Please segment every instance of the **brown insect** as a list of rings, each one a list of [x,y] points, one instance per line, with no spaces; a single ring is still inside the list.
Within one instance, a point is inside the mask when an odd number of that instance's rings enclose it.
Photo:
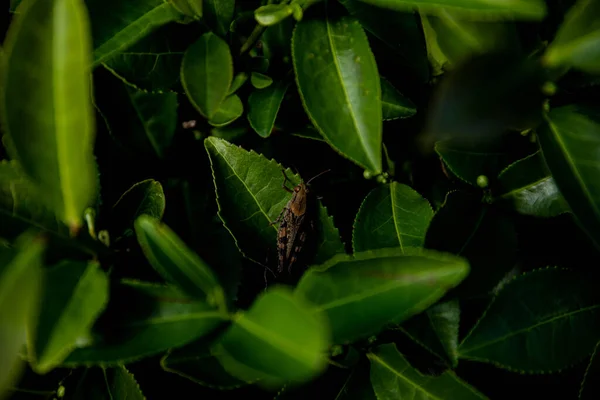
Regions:
[[[292,189],[288,188],[286,184],[289,180],[283,169],[282,171],[284,178],[282,188],[293,195],[276,220],[270,223],[270,226],[279,223],[277,239],[278,249],[278,272],[281,273],[287,267],[288,273],[291,273],[292,266],[296,262],[299,255],[303,248],[308,232],[308,228],[314,231],[313,211],[309,197],[310,193],[308,186],[312,180],[325,173],[331,170],[327,170],[322,172],[313,177],[306,183],[302,182]]]

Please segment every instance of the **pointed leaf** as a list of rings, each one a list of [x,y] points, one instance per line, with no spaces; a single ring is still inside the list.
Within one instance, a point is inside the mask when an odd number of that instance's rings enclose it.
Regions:
[[[281,186],[283,179],[282,173],[283,167],[272,160],[268,160],[263,156],[231,144],[221,139],[209,137],[204,142],[210,158],[219,209],[219,215],[225,226],[232,234],[240,251],[248,258],[262,264],[269,255],[269,260],[276,260],[277,234],[277,226],[269,226],[270,222],[275,220],[290,199],[290,194],[283,190]],[[319,217],[317,221],[321,226],[320,237],[314,239],[318,246],[314,262],[322,262],[333,255],[345,251],[338,232],[324,207],[319,204]],[[287,169],[286,173],[292,182],[288,185],[300,184],[300,178]]]
[[[276,387],[287,381],[301,383],[309,380],[324,370],[327,364],[325,353],[330,344],[328,327],[323,315],[313,311],[312,305],[293,295],[287,287],[279,286],[267,291],[257,299],[249,310],[236,318],[232,326],[219,341],[215,349],[223,367],[231,374],[243,380],[262,378],[261,385]]]
[[[571,105],[553,109],[547,116],[545,123],[538,131],[539,142],[547,165],[560,191],[566,200],[579,224],[595,243],[600,247],[600,186],[597,177],[600,172],[600,160],[598,160],[598,151],[600,151],[600,114],[595,110],[582,106]]]
[[[192,300],[174,287],[131,281],[123,281],[111,290],[111,301],[103,317],[105,324],[99,323],[95,326],[95,337],[93,343],[72,352],[63,364],[70,367],[81,365],[117,365],[129,362],[187,344],[210,333],[225,321],[223,314],[206,304]]]
[[[182,83],[187,95],[194,106],[203,116],[209,119],[215,116],[226,96],[233,78],[233,62],[229,47],[225,41],[209,31],[203,35],[193,44],[189,47],[184,56],[182,65],[181,76]]]
[[[267,88],[253,91],[248,98],[248,120],[253,129],[263,138],[269,137],[273,129],[278,112],[289,85],[281,81],[278,81]]]
[[[459,346],[459,354],[461,358],[490,363],[506,368],[534,373],[558,371],[574,364],[592,353],[600,335],[600,299],[597,294],[597,284],[583,274],[565,269],[549,268],[520,275],[504,286],[489,306],[482,317]]]
[[[192,298],[198,298],[205,301],[210,305],[216,307],[221,311],[226,312],[226,305],[223,290],[210,268],[202,261],[198,255],[188,248],[180,238],[166,225],[161,223],[156,219],[147,215],[140,215],[135,222],[135,231],[142,250],[152,266],[167,280],[176,284]]]
[[[229,32],[229,28],[232,21],[235,9],[235,0],[203,0],[203,6],[204,18],[209,27],[220,36],[224,36]]]
[[[581,386],[579,394],[579,400],[592,400],[600,396],[600,387],[599,382],[597,378],[600,374],[600,346],[597,344],[587,367]]]
[[[73,388],[73,392],[69,398],[78,399],[96,399],[98,398],[116,400],[144,400],[146,399],[142,393],[138,384],[133,375],[123,366],[117,366],[112,368],[98,367],[87,368],[83,374],[77,385]]]
[[[92,17],[93,58],[94,66],[109,59],[117,52],[124,50],[155,29],[172,21],[178,20],[181,16],[175,7],[163,0],[130,0],[126,2],[118,0],[87,0],[86,4]]]
[[[273,82],[272,78],[266,75],[256,72],[252,72],[250,77],[251,83],[256,89],[263,89],[270,86]]]
[[[298,284],[296,294],[305,298],[327,313],[332,327],[334,344],[346,343],[377,333],[389,323],[400,323],[411,316],[420,313],[439,299],[451,288],[455,286],[467,276],[469,269],[468,263],[460,257],[419,249],[405,249],[405,255],[394,249],[384,249],[376,251],[357,253],[353,256],[340,255],[333,258],[321,266],[309,269]]]
[[[225,99],[221,104],[219,109],[209,121],[210,125],[217,127],[225,126],[233,122],[239,118],[243,113],[243,105],[240,98],[235,93],[225,98]]]
[[[133,233],[134,223],[137,218],[142,215],[147,215],[158,220],[162,219],[165,208],[165,197],[162,186],[160,183],[152,179],[148,179],[135,184],[123,194],[113,207],[110,218],[111,222],[110,229],[113,237],[117,238],[123,234],[127,236]]]
[[[382,105],[382,112],[383,120],[386,121],[402,118],[407,118],[414,115],[416,112],[416,107],[410,100],[405,97],[392,85],[385,79],[381,77]]]
[[[434,15],[447,9],[464,12],[465,16],[487,18],[507,18],[539,20],[543,19],[546,14],[546,7],[543,0],[529,0],[525,1],[515,0],[406,0],[360,0],[380,7],[403,11],[412,11],[415,7],[421,12]]]
[[[201,19],[203,14],[203,0],[169,0],[178,11],[183,14],[187,16],[191,17],[195,19]]]
[[[594,0],[578,0],[569,10],[564,19],[554,39],[548,47],[544,56],[544,61],[550,66],[554,67],[563,65],[575,67],[593,74],[600,72],[600,48],[597,41],[600,40],[600,20],[596,17],[600,12],[600,3]]]
[[[95,131],[90,88],[89,67],[91,59],[90,36],[87,11],[83,0],[58,0],[54,1],[29,1],[22,4],[11,25],[6,40],[6,87],[0,100],[0,106],[12,158],[19,160],[23,169],[35,182],[42,192],[43,196],[59,218],[69,225],[72,232],[77,232],[82,226],[83,211],[92,204],[97,193],[96,167],[93,152]]]
[[[512,164],[503,170],[498,177],[499,187],[496,199],[500,204],[504,204],[522,214],[540,217],[553,217],[570,211],[565,199],[559,191],[553,178],[550,174],[545,164],[541,152],[537,152]]]
[[[0,398],[4,395],[6,389],[12,387],[18,379],[23,366],[20,354],[21,348],[26,344],[28,332],[32,329],[35,321],[38,316],[42,283],[42,257],[47,243],[40,237],[28,232],[19,237],[14,249],[0,248]]]
[[[344,14],[342,7],[332,2],[322,2],[311,7],[295,28],[292,41],[293,64],[298,87],[304,107],[315,126],[333,148],[363,168],[379,173],[382,169],[381,151],[382,131],[381,90],[377,66],[366,36],[358,22],[354,18]]]
[[[393,181],[391,184],[379,186],[371,191],[364,200],[359,210],[354,223],[353,238],[354,252],[384,248],[399,247],[402,251],[403,247],[423,247],[426,232],[433,215],[433,211],[428,201],[410,187]]]
[[[367,354],[371,364],[371,381],[378,400],[389,400],[401,398],[417,398],[425,400],[448,399],[486,399],[486,397],[450,371],[445,372],[439,376],[427,376],[422,374],[410,365],[406,359],[397,349],[394,343],[378,346],[375,351]]]
[[[245,72],[241,72],[237,74],[236,74],[233,79],[230,87],[227,94],[228,95],[234,94],[236,92],[245,84],[249,77],[247,73]]]

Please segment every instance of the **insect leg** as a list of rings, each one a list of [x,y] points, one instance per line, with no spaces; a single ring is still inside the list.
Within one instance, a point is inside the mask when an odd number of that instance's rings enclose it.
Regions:
[[[286,184],[289,180],[283,169],[281,170],[284,177],[284,180],[282,184],[282,188],[288,192],[290,193],[294,193],[294,191],[286,186]]]
[[[281,212],[278,217],[275,221],[269,223],[269,226],[271,226],[275,224],[279,223],[283,215],[286,210],[286,208],[283,208]]]

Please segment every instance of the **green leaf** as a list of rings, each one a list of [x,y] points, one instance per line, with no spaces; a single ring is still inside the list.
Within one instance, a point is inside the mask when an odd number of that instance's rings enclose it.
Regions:
[[[260,7],[255,10],[254,13],[255,18],[258,23],[263,26],[269,26],[274,25],[279,23],[293,14],[294,9],[290,6],[286,4],[269,4]]]
[[[87,0],[86,4],[92,18],[93,60],[94,66],[106,61],[116,53],[124,50],[135,43],[144,36],[150,33],[157,28],[170,22],[178,20],[182,15],[171,4],[163,0],[130,0],[126,2],[118,0]]]
[[[11,156],[19,161],[23,169],[41,190],[43,196],[59,218],[67,224],[73,233],[81,229],[83,211],[92,204],[97,193],[96,167],[93,152],[95,132],[90,86],[89,67],[91,59],[90,34],[86,9],[82,0],[58,0],[54,1],[30,1],[23,3],[10,26],[6,41],[6,87],[0,100],[0,105]]]
[[[439,303],[431,307],[424,313],[418,315],[406,321],[402,326],[402,330],[412,339],[449,364],[454,369],[458,364],[458,341],[460,318],[460,308],[458,300],[452,300],[443,303]]]
[[[237,74],[236,74],[233,79],[230,87],[227,94],[228,95],[234,94],[236,92],[243,86],[248,79],[249,77],[247,73],[245,72],[241,72]]]
[[[220,36],[224,36],[229,32],[229,28],[234,16],[235,6],[235,0],[203,0],[204,12],[204,19],[210,28]]]
[[[96,334],[94,341],[88,346],[76,350],[70,354],[63,364],[69,367],[98,364],[107,365],[117,365],[129,362],[187,344],[210,333],[224,322],[223,313],[206,304],[191,300],[175,287],[132,281],[123,281],[117,286],[112,288],[111,301],[103,317],[105,325],[97,324],[95,328]]]
[[[490,292],[514,266],[517,259],[517,240],[514,222],[495,207],[481,203],[481,198],[461,192],[449,192],[440,210],[434,215],[426,235],[425,248],[452,253],[466,258],[470,266],[470,274],[453,293],[465,297],[479,296]]]
[[[208,32],[201,36],[194,44],[189,47],[184,56],[182,65],[181,76],[182,83],[186,93],[195,108],[207,119],[213,118],[218,111],[226,97],[233,78],[233,62],[229,47],[226,42],[211,32]]]
[[[247,383],[232,376],[221,365],[217,357],[206,343],[201,341],[169,352],[166,356],[161,359],[161,366],[164,370],[181,376],[201,385],[222,390],[226,390],[235,389],[247,385]]]
[[[114,205],[111,211],[110,218],[111,223],[110,226],[111,236],[117,238],[122,235],[128,236],[133,233],[134,223],[136,219],[142,215],[147,215],[158,220],[162,219],[165,208],[165,197],[162,186],[159,182],[152,179],[148,179],[135,184],[124,193]]]
[[[236,240],[236,244],[244,256],[262,265],[268,254],[270,260],[276,260],[277,234],[277,227],[268,225],[276,219],[291,197],[281,186],[283,179],[282,173],[283,167],[274,161],[251,151],[247,151],[218,138],[208,137],[204,143],[210,158],[219,209],[219,215],[225,226]],[[315,241],[318,245],[314,262],[322,262],[335,254],[345,251],[338,232],[324,207],[319,204],[319,217],[317,226],[321,224],[321,231]],[[287,168],[286,173],[290,180],[289,185],[298,185],[301,179]]]
[[[592,400],[596,398],[600,395],[600,388],[598,384],[599,383],[597,378],[600,374],[599,344],[597,344],[592,355],[586,370],[581,386],[579,394],[579,400]]]
[[[261,379],[259,383],[268,387],[276,387],[288,381],[302,383],[310,380],[323,371],[327,364],[326,351],[330,344],[328,327],[323,315],[313,310],[312,305],[293,295],[287,287],[279,286],[268,290],[258,298],[247,312],[240,314],[214,348],[223,367],[234,376],[245,381]]]
[[[219,109],[209,121],[210,125],[217,127],[225,126],[233,122],[239,118],[243,113],[243,105],[238,95],[232,94],[225,98],[225,99],[220,105]]]
[[[195,19],[201,19],[203,14],[203,8],[202,6],[203,0],[169,0],[178,11],[183,14],[187,16],[191,17]]]
[[[556,216],[570,211],[569,207],[545,165],[541,152],[537,152],[512,164],[503,170],[498,177],[499,188],[495,199],[501,204],[505,204],[521,214],[547,218]]]
[[[546,163],[558,187],[574,214],[576,220],[597,246],[600,246],[600,186],[596,178],[600,172],[600,164],[597,160],[597,155],[600,150],[600,116],[597,111],[585,106],[570,105],[552,109],[545,119],[545,124],[539,128],[537,135]]]
[[[123,400],[144,400],[146,399],[142,393],[138,384],[133,375],[123,366],[117,366],[113,368],[97,367],[87,368],[83,373],[77,385],[73,388],[73,392],[70,398],[77,399],[100,399]]]
[[[268,87],[273,83],[273,79],[270,77],[266,75],[256,72],[252,72],[250,78],[252,86],[253,86],[257,89],[263,89]]]
[[[389,9],[409,12],[416,8],[423,13],[435,15],[446,10],[446,9],[463,13],[465,17],[492,19],[509,18],[528,20],[542,20],[546,14],[546,8],[544,0],[529,0],[525,1],[517,0],[408,0],[360,0],[366,3]]]
[[[371,191],[364,200],[358,212],[354,223],[353,236],[353,247],[355,252],[384,248],[399,247],[402,252],[405,247],[423,247],[427,228],[433,216],[433,211],[428,201],[410,187],[393,181],[391,184],[379,186]]]
[[[469,269],[468,263],[464,259],[452,255],[417,249],[406,249],[403,255],[396,249],[381,249],[377,251],[357,253],[353,256],[340,255],[333,258],[321,266],[309,269],[303,276],[296,289],[296,294],[309,300],[328,315],[333,334],[333,342],[337,344],[346,343],[377,333],[389,323],[400,323],[406,319],[425,310],[439,299],[451,288],[459,283],[467,276]]]
[[[555,37],[546,50],[543,60],[549,67],[566,66],[574,67],[590,73],[595,74],[600,72],[600,48],[597,41],[600,40],[600,22],[597,17],[600,12],[600,5],[597,1],[591,0],[578,0],[570,9],[566,15]]]
[[[99,264],[71,261],[62,261],[57,265],[47,270],[44,294],[35,337],[32,342],[33,360],[32,366],[35,371],[42,374],[46,373],[61,364],[64,359],[77,347],[79,342],[86,340],[94,323],[107,304],[109,292],[109,283],[106,274],[99,268]]]
[[[389,400],[401,398],[417,398],[425,400],[448,399],[486,399],[486,397],[450,371],[445,372],[439,376],[430,376],[424,375],[410,365],[406,359],[397,349],[394,343],[378,346],[374,351],[367,354],[371,364],[371,381],[378,400]]]
[[[0,398],[4,395],[6,389],[12,387],[19,378],[23,366],[20,354],[21,349],[26,343],[28,333],[34,324],[39,312],[39,305],[42,286],[42,257],[47,243],[40,237],[28,232],[19,237],[14,249],[0,248]]]
[[[273,129],[275,121],[284,97],[289,85],[283,81],[279,81],[266,88],[253,91],[248,98],[248,112],[247,117],[251,126],[261,137],[265,138],[269,137]]]
[[[146,257],[154,268],[167,280],[176,284],[192,298],[198,298],[217,308],[225,313],[227,308],[223,290],[210,268],[201,260],[199,256],[189,249],[179,237],[166,224],[161,224],[159,220],[147,215],[140,215],[135,222],[135,229],[138,241]]]
[[[385,79],[381,77],[382,105],[382,112],[383,120],[386,121],[403,118],[407,118],[416,114],[416,107],[410,100],[405,97],[392,85]]]
[[[381,89],[377,66],[366,36],[358,22],[352,17],[343,14],[338,11],[341,7],[332,2],[322,2],[311,7],[295,28],[292,41],[293,64],[298,87],[305,109],[314,125],[333,148],[360,166],[379,174],[382,169],[381,149],[382,133]]]
[[[520,275],[502,287],[481,318],[460,345],[459,354],[460,358],[492,363],[501,367],[533,373],[559,371],[580,361],[592,353],[600,335],[600,303],[598,299],[596,282],[584,274],[564,269],[548,268]]]

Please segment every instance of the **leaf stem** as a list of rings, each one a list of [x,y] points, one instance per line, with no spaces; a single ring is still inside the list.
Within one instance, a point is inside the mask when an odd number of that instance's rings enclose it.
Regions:
[[[257,24],[251,34],[248,38],[243,44],[240,50],[239,54],[240,56],[244,54],[250,50],[256,43],[260,38],[266,29],[266,26],[261,25],[257,23]]]

